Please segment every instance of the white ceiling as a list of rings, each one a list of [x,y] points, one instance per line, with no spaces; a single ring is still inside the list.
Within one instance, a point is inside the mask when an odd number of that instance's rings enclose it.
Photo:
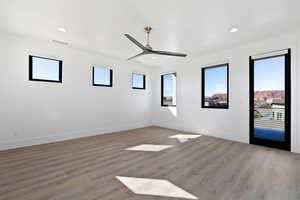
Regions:
[[[264,38],[281,33],[297,30],[300,24],[300,0],[170,0],[0,0],[0,27],[3,31],[50,40],[59,40],[68,42],[72,45],[123,59],[125,59],[136,54],[141,51],[122,35],[127,32],[144,44],[146,38],[142,28],[149,24],[153,29],[150,40],[153,48],[159,50],[179,51],[188,54],[188,58],[181,58],[158,56],[147,56],[137,60],[146,64],[161,65],[197,56],[204,52],[224,48],[242,43]],[[230,27],[237,27],[241,30],[236,33],[229,33]],[[67,28],[67,33],[58,32],[59,27]]]

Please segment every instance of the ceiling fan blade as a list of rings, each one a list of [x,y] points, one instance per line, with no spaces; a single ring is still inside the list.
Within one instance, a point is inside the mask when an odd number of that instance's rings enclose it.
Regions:
[[[139,54],[138,54],[127,59],[127,60],[131,60],[141,56],[147,53],[143,52]]]
[[[152,54],[165,55],[171,56],[186,57],[187,55],[187,54],[175,52],[163,51],[156,51],[152,50],[151,52]]]
[[[146,47],[139,42],[131,36],[128,34],[124,34],[127,38],[140,48],[143,50],[147,49],[146,48]]]

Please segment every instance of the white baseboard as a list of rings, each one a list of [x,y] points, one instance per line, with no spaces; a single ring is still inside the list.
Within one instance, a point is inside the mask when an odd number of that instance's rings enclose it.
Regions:
[[[159,122],[155,122],[151,123],[155,126],[158,126],[164,128],[173,129],[186,132],[195,133],[204,135],[218,138],[228,140],[244,143],[248,143],[249,144],[248,142],[235,138],[229,137],[225,137],[220,134],[211,134],[203,132],[200,131],[192,128],[188,128],[175,125],[171,125]]]
[[[0,151],[11,149],[15,149],[17,148],[36,145],[62,141],[74,139],[84,137],[99,135],[104,134],[108,134],[116,132],[129,130],[134,129],[148,127],[153,125],[150,123],[138,123],[136,124],[132,124],[119,127],[102,128],[91,130],[75,131],[69,132],[66,134],[65,132],[61,134],[56,134],[40,137],[36,137],[34,138],[9,141],[0,141]]]
[[[175,125],[171,125],[155,121],[151,123],[154,125],[152,126],[156,126],[169,129],[172,129],[185,132],[195,133],[200,134],[204,134],[198,131],[200,130],[192,129],[191,129]]]

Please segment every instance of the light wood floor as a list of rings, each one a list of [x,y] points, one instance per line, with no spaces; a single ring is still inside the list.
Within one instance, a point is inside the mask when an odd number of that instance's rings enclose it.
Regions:
[[[257,200],[261,199],[280,200],[300,199],[300,156],[285,151],[245,144],[204,136],[181,144],[176,140],[167,137],[176,134],[182,134],[182,132],[156,127],[150,127],[135,130],[56,143],[36,146],[0,152],[0,199],[25,200],[63,200],[122,200],[126,199],[135,200],[169,200],[177,198],[170,198],[135,195],[117,180],[114,176],[125,176],[132,177],[166,179],[203,200]],[[131,152],[123,149],[144,143],[149,144],[171,144],[175,147],[160,152]]]

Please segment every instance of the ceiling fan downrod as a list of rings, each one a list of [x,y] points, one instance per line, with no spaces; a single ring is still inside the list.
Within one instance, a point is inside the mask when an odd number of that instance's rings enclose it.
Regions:
[[[152,29],[152,27],[148,26],[147,25],[144,29],[147,34],[147,41],[146,48],[151,49],[152,51],[152,47],[150,45],[150,33]]]

